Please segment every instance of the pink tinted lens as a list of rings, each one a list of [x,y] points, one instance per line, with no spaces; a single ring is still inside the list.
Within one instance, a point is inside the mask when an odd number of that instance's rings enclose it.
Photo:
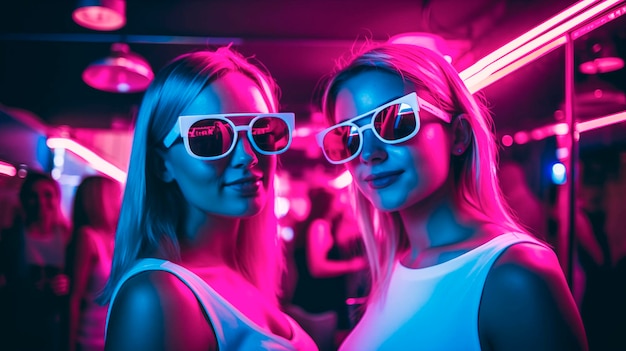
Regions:
[[[411,106],[407,104],[403,103],[401,104],[395,104],[385,108],[376,114],[373,122],[375,130],[380,137],[385,140],[392,141],[398,140],[406,137],[415,131],[417,118]]]
[[[196,122],[189,128],[188,135],[189,147],[194,154],[201,157],[213,157],[222,155],[230,149],[234,141],[234,130],[230,124],[222,120],[208,118]]]
[[[268,116],[257,119],[252,126],[251,132],[253,140],[256,145],[260,150],[271,153],[284,151],[288,146],[291,132],[289,126],[284,119],[276,117]]]
[[[339,162],[347,159],[356,154],[360,145],[360,136],[358,132],[358,128],[356,126],[348,125],[342,125],[334,128],[324,135],[323,142],[323,146],[324,152],[328,159],[335,162]]]

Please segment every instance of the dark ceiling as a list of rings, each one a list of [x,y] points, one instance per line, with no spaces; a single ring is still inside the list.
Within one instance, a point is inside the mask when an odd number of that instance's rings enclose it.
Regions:
[[[314,91],[321,78],[331,70],[336,59],[365,38],[382,41],[402,32],[431,32],[443,37],[460,52],[454,64],[460,70],[574,3],[574,0],[478,0],[387,0],[383,1],[351,0],[266,0],[157,1],[131,0],[127,2],[127,23],[122,29],[110,32],[99,32],[83,28],[73,22],[71,16],[75,1],[25,1],[3,1],[0,5],[0,104],[30,111],[48,125],[108,129],[129,127],[142,94],[118,94],[99,91],[87,86],[81,79],[82,70],[92,62],[108,55],[113,42],[127,42],[133,51],[145,57],[155,71],[178,54],[208,46],[232,43],[235,48],[246,56],[254,56],[269,69],[282,89],[282,109],[296,112],[299,123],[307,123],[315,106]],[[486,98],[491,101],[497,128],[504,130],[522,129],[550,122],[564,95],[564,49],[560,48],[503,80],[484,90]],[[616,37],[620,54],[624,58],[625,26],[623,19],[612,24],[611,35]],[[622,91],[626,91],[624,69],[607,79]],[[582,50],[584,45],[581,38],[576,50]]]
[[[483,0],[479,1],[423,0],[356,1],[352,0],[296,0],[148,1],[130,0],[127,5],[127,24],[120,31],[98,32],[80,27],[70,17],[76,1],[4,1],[0,7],[0,27],[2,34],[0,45],[0,103],[29,110],[52,125],[67,124],[74,126],[110,128],[111,118],[130,119],[141,94],[116,94],[97,91],[81,81],[81,72],[89,63],[108,55],[112,42],[127,41],[133,51],[145,57],[156,71],[177,54],[211,45],[222,45],[233,42],[236,49],[248,56],[255,55],[275,76],[283,92],[282,101],[284,109],[299,112],[305,118],[311,107],[313,90],[318,81],[330,71],[336,58],[348,51],[355,42],[364,38],[383,40],[402,32],[430,31],[454,42],[466,43],[465,62],[473,61],[574,2],[570,0],[542,1]]]

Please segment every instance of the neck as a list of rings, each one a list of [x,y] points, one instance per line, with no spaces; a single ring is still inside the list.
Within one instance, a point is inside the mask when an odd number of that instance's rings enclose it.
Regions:
[[[53,231],[54,227],[54,222],[52,218],[45,216],[41,216],[38,220],[29,224],[28,226],[31,231],[39,233],[49,233]]]
[[[193,267],[226,266],[233,267],[235,258],[233,254],[235,252],[237,235],[240,223],[240,219],[217,216],[210,216],[203,212],[198,210],[193,210],[187,215],[184,236],[181,240],[181,255],[183,264]]]
[[[465,240],[471,236],[473,231],[471,227],[458,216],[458,211],[455,205],[449,201],[440,201],[432,206],[418,206],[401,211],[400,214],[410,245],[410,250],[417,253],[431,248],[440,247],[451,245]]]

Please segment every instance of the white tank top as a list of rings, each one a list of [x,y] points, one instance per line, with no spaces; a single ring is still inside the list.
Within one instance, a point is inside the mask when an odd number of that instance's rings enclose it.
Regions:
[[[218,345],[220,351],[238,350],[305,351],[316,351],[317,347],[309,335],[289,316],[285,315],[291,326],[292,336],[290,340],[270,333],[266,331],[252,321],[220,295],[209,285],[194,273],[181,266],[165,260],[151,259],[140,260],[119,282],[114,292],[109,306],[113,306],[113,301],[123,283],[133,276],[141,272],[155,270],[170,272],[176,276],[191,289],[209,317],[214,330]],[[110,314],[110,307],[107,316],[107,327]]]
[[[513,233],[503,234],[472,250],[446,262],[428,267],[417,269],[407,268],[396,261],[392,274],[389,287],[384,301],[373,301],[368,307],[361,320],[340,347],[339,351],[396,350],[416,349],[433,351],[438,350],[461,350],[468,351],[481,350],[478,329],[478,311],[486,277],[495,260],[511,245],[524,242],[544,245],[529,235]]]

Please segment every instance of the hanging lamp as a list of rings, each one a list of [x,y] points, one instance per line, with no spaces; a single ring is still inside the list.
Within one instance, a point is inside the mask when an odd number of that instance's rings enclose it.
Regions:
[[[126,22],[126,4],[125,0],[79,0],[76,8],[72,14],[73,20],[78,24],[86,28],[101,31],[110,31],[122,28]]]
[[[109,92],[120,93],[132,93],[144,91],[155,76],[148,62],[138,54],[131,52],[129,46],[124,43],[114,43],[111,48],[111,55],[92,63],[83,71],[82,78],[85,83],[96,89]]]

